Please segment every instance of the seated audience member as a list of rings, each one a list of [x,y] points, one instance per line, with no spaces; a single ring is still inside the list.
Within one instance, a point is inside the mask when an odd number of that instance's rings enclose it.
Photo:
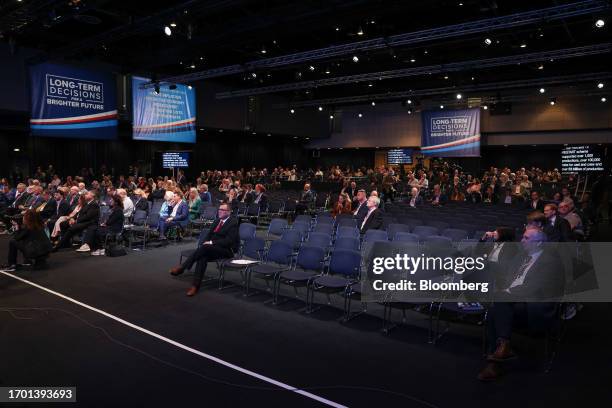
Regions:
[[[25,184],[23,183],[19,183],[16,188],[12,201],[9,205],[4,211],[0,219],[6,226],[10,225],[10,218],[18,214],[23,210],[26,203],[30,195]],[[11,199],[8,196],[7,199]]]
[[[265,193],[266,191],[265,187],[261,184],[256,184],[255,188],[255,192],[253,202],[260,205],[259,206],[259,207],[261,211],[265,211],[267,209],[268,199]]]
[[[536,229],[543,232],[547,221],[546,216],[542,212],[538,211],[532,211],[527,216],[525,229]]]
[[[465,201],[464,187],[463,186],[460,181],[460,179],[458,176],[454,176],[453,181],[453,182],[450,187],[449,185],[450,193],[450,200],[453,201],[461,201],[459,202]]]
[[[342,189],[342,193],[346,193],[350,198],[351,202],[354,199],[357,193],[357,186],[355,181],[351,181],[350,184],[349,184]]]
[[[210,203],[212,202],[212,198],[211,194],[208,189],[208,185],[206,184],[202,184],[198,187],[199,191],[199,195],[202,203],[206,202]]]
[[[551,201],[556,204],[559,205],[562,199],[561,193],[557,191],[553,195]]]
[[[340,214],[352,214],[351,207],[351,201],[347,193],[342,193],[338,195],[338,199],[333,208],[331,213],[334,218]]]
[[[356,192],[356,198],[355,202],[352,207],[354,208],[353,212],[353,216],[357,219],[360,224],[361,222],[368,212],[367,201],[366,190],[361,189]]]
[[[121,199],[123,203],[123,211],[124,217],[125,219],[129,219],[132,215],[135,209],[134,206],[133,202],[127,194],[126,190],[122,188],[118,189],[117,190],[117,194]]]
[[[497,301],[491,304],[488,311],[487,328],[489,343],[486,367],[479,373],[478,378],[483,381],[489,381],[497,379],[501,374],[500,364],[516,358],[510,344],[511,335],[514,327],[522,326],[534,331],[544,331],[552,322],[556,315],[555,310],[557,304],[552,301],[563,295],[565,278],[562,265],[558,257],[550,251],[544,249],[542,243],[546,241],[546,236],[542,231],[533,228],[525,230],[521,243],[524,253],[515,257],[516,261],[508,269],[508,275],[504,283],[496,288],[496,296],[505,301]],[[536,299],[540,302],[525,303],[525,299]]]
[[[558,214],[563,218],[568,221],[571,228],[572,234],[579,237],[584,235],[582,221],[579,215],[575,212],[574,201],[569,198],[565,198],[558,204]]]
[[[490,185],[489,184],[486,188],[482,198],[482,202],[485,203],[489,204],[493,204],[497,203],[498,196],[494,193],[494,187]]]
[[[173,227],[185,227],[189,222],[189,211],[188,204],[184,201],[179,189],[174,193],[172,201],[170,204],[172,209],[166,218],[160,218],[158,226],[160,240],[167,240],[166,231]]]
[[[544,206],[544,214],[546,218],[545,224],[543,230],[547,237],[548,241],[555,242],[568,242],[572,241],[571,226],[566,219],[558,215],[557,210],[557,205],[553,203],[549,203]]]
[[[206,236],[202,245],[180,265],[175,267],[170,270],[171,275],[176,276],[182,274],[185,270],[189,270],[196,262],[196,267],[192,285],[187,292],[187,296],[194,296],[198,291],[209,261],[214,261],[218,259],[231,258],[238,250],[240,242],[238,221],[235,217],[231,216],[231,208],[228,204],[224,203],[219,206],[217,219]]]
[[[375,196],[370,196],[367,201],[367,205],[368,211],[365,216],[359,227],[361,235],[365,234],[368,230],[373,229],[373,230],[382,229],[383,225],[383,221],[382,212],[378,207],[380,204],[380,199]]]
[[[158,199],[158,200],[163,199],[164,199],[166,193],[165,184],[163,180],[159,180],[158,182],[157,180],[157,188],[149,194],[148,199],[151,201]]]
[[[86,231],[84,230],[90,226],[98,223],[100,211],[98,203],[95,201],[94,192],[89,191],[82,195],[84,198],[84,203],[75,218],[71,218],[60,223],[62,234],[60,241],[54,246],[54,252],[70,243],[74,235]],[[90,251],[89,245],[85,242],[77,251],[82,252],[86,252]]]
[[[447,200],[447,199],[446,195],[442,193],[441,188],[439,184],[435,184],[433,188],[433,191],[431,199],[431,204],[435,206],[442,205],[446,204]]]
[[[254,197],[254,192],[253,192],[251,184],[246,183],[241,193],[240,191],[237,199],[241,202],[247,204],[251,204],[253,201]]]
[[[32,185],[31,188],[31,194],[25,204],[24,203],[22,214],[26,210],[36,210],[42,205],[47,202],[46,201],[43,195],[43,188],[39,185]]]
[[[413,208],[420,207],[423,203],[423,199],[420,195],[420,190],[416,187],[412,187],[408,202],[408,205]]]
[[[118,234],[122,231],[125,220],[123,210],[123,202],[119,195],[115,195],[113,198],[110,206],[111,210],[107,220],[103,223],[99,225],[91,225],[86,231],[84,241],[89,244],[92,251],[91,255],[96,256],[105,255],[105,248],[101,247],[107,235],[112,234]]]
[[[306,183],[304,186],[303,190],[298,201],[296,201],[296,214],[302,214],[309,209],[310,205],[314,202],[314,193],[312,192],[310,184]]]
[[[25,260],[35,260],[37,267],[42,266],[44,259],[52,250],[52,246],[44,230],[44,226],[39,214],[32,210],[27,210],[24,214],[22,225],[15,225],[16,230],[9,242],[8,260],[7,265],[3,266],[1,269],[7,272],[11,272],[17,270],[17,262],[18,252],[21,252]]]
[[[188,201],[189,211],[189,219],[192,221],[198,219],[200,215],[200,208],[202,204],[200,197],[196,188],[191,188],[189,191]]]
[[[75,210],[73,209],[78,205],[80,196],[78,187],[76,186],[71,186],[69,191],[69,195],[66,198],[69,204],[71,210]]]
[[[238,209],[237,202],[238,204],[237,191],[233,188],[231,188],[226,194],[225,202],[229,203],[232,208]]]
[[[51,233],[55,225],[59,218],[67,216],[70,212],[70,208],[69,204],[65,199],[65,192],[61,189],[57,189],[54,193],[52,198],[55,202],[55,204],[51,206],[45,208],[45,214],[43,214],[43,219],[46,219],[46,226]],[[53,210],[53,213],[49,213],[50,210]]]
[[[144,189],[137,188],[134,192],[135,198],[133,202],[134,210],[134,212],[138,210],[147,212],[148,214],[149,208],[148,196]]]
[[[541,211],[545,210],[544,209],[544,202],[540,199],[539,192],[535,190],[532,190],[530,196],[530,200],[526,201],[525,206],[526,209]]]
[[[163,198],[164,200],[160,209],[159,214],[160,215],[160,219],[164,219],[167,218],[172,210],[172,205],[174,201],[174,193],[171,191],[166,191]]]

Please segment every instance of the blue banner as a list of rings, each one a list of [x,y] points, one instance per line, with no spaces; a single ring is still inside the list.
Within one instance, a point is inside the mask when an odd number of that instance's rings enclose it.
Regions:
[[[103,139],[112,139],[116,137],[117,131],[116,85],[113,74],[47,63],[31,66],[31,112],[30,127],[33,135],[40,136]]]
[[[421,150],[423,154],[440,157],[480,157],[480,108],[472,108],[474,109],[452,110],[444,110],[426,111],[422,112],[422,121],[423,129]]]
[[[158,94],[153,87],[145,89],[141,87],[151,80],[138,77],[133,77],[132,81],[133,109],[133,140],[147,140],[177,142],[196,143],[195,120],[195,90],[188,86],[177,84],[175,89],[171,89],[166,85],[160,86]]]

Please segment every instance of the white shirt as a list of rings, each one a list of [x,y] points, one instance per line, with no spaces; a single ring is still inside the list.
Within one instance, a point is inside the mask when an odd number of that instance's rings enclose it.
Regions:
[[[134,211],[134,205],[132,201],[129,197],[126,196],[123,200],[123,213],[126,218],[130,217]]]
[[[362,202],[364,203],[359,203],[358,207],[357,208],[353,213],[353,215],[357,215],[362,205],[366,204],[366,201]]]
[[[179,207],[181,203],[180,201],[174,205],[173,210],[170,217],[175,218]]]
[[[523,271],[520,276],[519,276],[510,284],[509,289],[512,288],[523,285],[526,276],[529,271],[533,266],[540,256],[542,254],[543,250],[538,250],[540,251],[534,253],[530,255],[531,257],[529,263],[525,266]]]
[[[487,258],[490,262],[498,262],[499,254],[504,246],[504,242],[497,242],[493,244],[493,249]]]

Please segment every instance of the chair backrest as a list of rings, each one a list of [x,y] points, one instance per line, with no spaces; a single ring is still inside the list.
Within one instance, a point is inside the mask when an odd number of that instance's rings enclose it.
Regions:
[[[279,236],[283,235],[283,233],[287,228],[287,220],[283,218],[272,218],[272,220],[270,220],[270,224],[268,227],[268,235],[274,235]]]
[[[291,262],[293,254],[293,245],[287,242],[281,240],[277,240],[272,242],[266,257],[267,262],[273,262],[279,264],[285,265],[289,265]]]
[[[314,232],[309,235],[307,242],[307,245],[315,246],[319,246],[326,249],[331,245],[331,235],[329,234],[317,232]]]
[[[240,224],[239,228],[239,232],[240,240],[245,241],[246,241],[254,237],[255,237],[256,231],[256,226],[253,224],[246,222]]]
[[[318,271],[316,272],[322,271],[324,263],[325,255],[325,250],[320,247],[304,245],[300,249],[296,261],[296,267],[307,270]]]
[[[464,230],[460,229],[450,228],[448,228],[443,231],[441,235],[449,238],[454,242],[458,242],[464,239],[468,238],[468,232]]]
[[[303,234],[301,231],[297,230],[289,229],[291,230],[285,230],[280,239],[292,245],[294,249],[297,249],[301,243],[303,239]]]
[[[331,256],[329,266],[329,274],[343,275],[349,278],[356,278],[359,276],[361,260],[361,255],[359,251],[347,249],[336,249]]]
[[[345,236],[343,237],[337,237],[335,242],[334,245],[334,250],[337,249],[345,249],[356,250],[358,251],[360,247],[360,242],[359,238],[355,237]]]
[[[260,260],[263,252],[265,248],[265,242],[262,238],[256,237],[252,237],[245,242],[242,253],[244,257],[245,256],[254,259]]]
[[[297,231],[301,231],[303,235],[305,235],[309,232],[310,228],[310,223],[302,222],[294,222],[292,225],[292,229]]]
[[[295,218],[294,222],[299,222],[304,223],[311,224],[312,220],[312,218],[310,215],[302,214],[300,215],[299,215]]]
[[[395,238],[396,233],[401,232],[405,232],[409,233],[410,232],[410,228],[408,225],[396,223],[391,223],[387,228],[387,233],[388,237],[390,240],[394,240]]]
[[[143,210],[136,210],[133,217],[132,223],[139,226],[144,225],[147,219],[147,212]]]
[[[451,247],[452,245],[452,241],[450,238],[443,236],[439,236],[433,235],[425,238],[424,242],[426,246],[433,247]]]
[[[333,231],[333,224],[331,223],[328,224],[324,223],[320,223],[318,221],[313,230],[314,232],[329,233],[331,234]]]
[[[327,213],[322,213],[324,214],[319,214],[316,219],[316,225],[333,225],[334,221],[334,219]]]
[[[387,232],[383,230],[367,230],[363,238],[363,241],[366,242],[383,241],[387,241],[388,239]]]
[[[360,233],[358,229],[356,227],[352,226],[339,226],[337,232],[337,237],[351,237],[358,238],[360,237]]]
[[[260,207],[259,203],[251,203],[248,207],[246,213],[246,215],[254,217],[256,217],[259,215],[260,211]]]
[[[437,234],[446,229],[450,227],[450,225],[448,222],[437,220],[429,220],[426,225],[434,227],[437,229]]]
[[[394,237],[393,241],[419,243],[419,236],[415,234],[407,232],[397,232]]]
[[[438,233],[438,227],[420,225],[414,228],[413,233],[414,234],[418,236],[421,241],[424,241],[428,236],[437,235]]]
[[[357,220],[353,218],[338,218],[337,220],[337,224],[339,228],[342,227],[351,227],[356,228],[357,226]]]
[[[146,223],[147,226],[154,228],[156,228],[159,222],[160,217],[159,212],[151,212],[147,218]]]
[[[273,200],[268,203],[268,207],[267,212],[273,214],[278,214],[283,208],[283,202],[279,200]]]

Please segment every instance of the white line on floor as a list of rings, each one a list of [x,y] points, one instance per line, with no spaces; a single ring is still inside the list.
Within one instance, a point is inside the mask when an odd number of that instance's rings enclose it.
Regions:
[[[124,325],[158,339],[179,348],[222,365],[229,368],[271,384],[287,390],[291,391],[335,408],[347,408],[347,406],[334,402],[319,396],[273,379],[236,365],[206,353],[200,351],[168,338],[137,325],[127,321],[109,313],[47,288],[7,272],[0,270],[0,273],[56,296],[85,308],[109,318]]]

